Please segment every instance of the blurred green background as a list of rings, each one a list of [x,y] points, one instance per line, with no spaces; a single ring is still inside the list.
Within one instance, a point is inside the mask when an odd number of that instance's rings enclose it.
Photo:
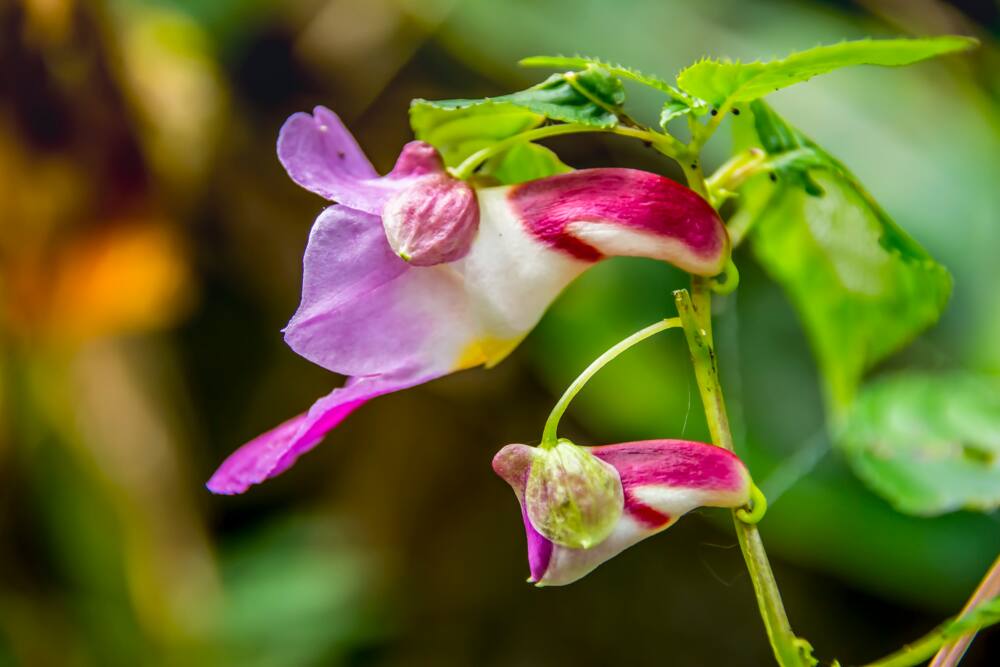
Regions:
[[[0,665],[239,665],[254,667],[349,665],[762,665],[770,659],[748,579],[724,514],[705,510],[624,554],[569,588],[537,590],[527,585],[523,534],[513,497],[488,464],[502,444],[536,440],[553,399],[577,372],[611,343],[667,313],[684,276],[652,261],[615,259],[592,270],[568,290],[522,347],[497,369],[471,371],[371,403],[288,473],[239,497],[211,497],[202,484],[234,447],[302,410],[340,381],[287,350],[278,334],[297,304],[301,256],[310,224],[324,203],[288,181],[274,155],[276,132],[288,114],[323,103],[341,114],[379,170],[387,170],[409,135],[406,112],[410,98],[478,97],[523,88],[540,74],[515,68],[518,58],[539,53],[590,54],[668,76],[702,55],[763,58],[843,38],[957,32],[982,38],[980,51],[903,70],[853,69],[774,95],[773,105],[852,168],[891,214],[955,274],[956,290],[943,321],[885,367],[957,368],[1000,374],[1000,310],[997,157],[1000,152],[1000,72],[995,45],[1000,9],[992,0],[739,1],[589,0],[291,0],[142,1],[0,0]],[[717,338],[738,445],[773,503],[762,528],[794,624],[822,656],[854,664],[892,650],[957,610],[1000,549],[1000,516],[959,512],[932,519],[904,517],[858,482],[826,439],[815,363],[790,303],[741,250],[741,289],[719,303]],[[666,335],[629,353],[595,380],[570,410],[567,432],[583,445],[663,436],[705,438],[705,428],[682,340]],[[550,142],[571,166],[628,165],[679,176],[665,160],[626,139],[591,135]],[[987,632],[975,643],[965,665],[1000,665],[1000,634]],[[722,132],[708,155],[717,164],[728,148]]]

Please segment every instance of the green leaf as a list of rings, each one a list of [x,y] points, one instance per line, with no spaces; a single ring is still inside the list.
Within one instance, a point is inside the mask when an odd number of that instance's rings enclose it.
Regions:
[[[860,65],[903,66],[939,55],[973,48],[979,43],[973,38],[957,36],[943,36],[923,39],[858,40],[814,48],[792,54],[782,59],[765,62],[740,63],[705,59],[681,71],[677,79],[680,89],[706,101],[716,108],[760,98],[782,88],[806,81],[812,77],[844,67]]]
[[[540,125],[547,119],[593,126],[610,127],[618,123],[618,113],[624,102],[625,94],[620,80],[601,68],[590,67],[581,72],[554,75],[542,83],[526,90],[494,98],[433,101],[416,99],[410,105],[410,123],[416,137],[433,145],[441,152],[447,166],[454,167],[476,152]],[[483,176],[493,176],[505,184],[516,183],[570,170],[546,147],[520,143],[491,160],[477,172]]]
[[[661,113],[660,124],[664,129],[670,120],[689,113],[700,115],[707,113],[708,107],[702,100],[692,97],[660,78],[623,65],[610,63],[597,58],[582,56],[569,57],[561,56],[533,56],[518,61],[521,66],[534,67],[569,68],[584,69],[591,67],[598,67],[619,78],[633,81],[666,94],[671,98],[664,106]]]
[[[618,123],[617,113],[625,101],[625,92],[620,80],[602,68],[591,67],[584,71],[553,75],[543,82],[525,90],[498,97],[478,99],[464,99],[437,101],[417,100],[414,104],[420,107],[430,107],[442,112],[455,111],[471,111],[472,115],[479,116],[478,109],[500,106],[505,112],[514,107],[551,120],[602,127],[612,127]],[[417,129],[412,117],[411,105],[411,124]]]
[[[838,443],[858,475],[902,512],[920,515],[933,515],[960,509],[991,510],[1000,506],[1000,382],[999,378],[956,373],[948,375],[903,374],[877,382],[863,389],[852,407]]]
[[[514,184],[546,177],[554,174],[570,172],[572,168],[563,163],[554,152],[545,147],[532,143],[519,143],[490,161],[480,170],[480,174],[489,175],[494,177],[504,184]]]
[[[672,100],[665,103],[661,111],[659,124],[664,131],[668,131],[667,127],[669,122],[674,119],[692,112],[692,107],[683,101]]]
[[[447,166],[454,167],[479,150],[538,126],[544,121],[544,117],[511,104],[494,103],[462,108],[441,108],[437,103],[414,99],[410,108],[411,125],[417,138],[433,145],[441,152]],[[492,176],[507,185],[571,171],[551,150],[539,145],[524,142],[487,161],[477,173],[481,176]]]
[[[845,167],[759,102],[753,108],[758,132],[772,124],[759,141],[780,152],[771,154],[783,168],[774,184],[765,177],[751,179],[741,193],[754,210],[740,213],[752,217],[752,243],[755,254],[768,273],[782,286],[797,309],[817,357],[831,411],[836,417],[847,408],[865,371],[912,340],[921,331],[937,321],[951,291],[951,278],[947,271],[888,217]],[[756,121],[758,114],[768,120],[763,124]]]
[[[222,575],[226,593],[225,604],[218,619],[221,643],[227,648],[225,664],[237,664],[243,667],[275,667],[282,665],[342,664],[345,653],[349,653],[368,636],[378,633],[376,619],[366,603],[365,592],[373,580],[370,554],[359,550],[351,540],[349,526],[341,525],[330,515],[290,515],[262,527],[225,550],[222,562]]]
[[[428,142],[440,151],[447,166],[455,167],[475,152],[507,138],[538,126],[544,121],[544,117],[514,104],[491,102],[458,106],[453,102],[438,102],[416,99],[410,104],[410,123],[416,138]]]
[[[545,81],[529,89],[498,98],[524,107],[553,120],[603,127],[612,127],[618,123],[617,112],[625,102],[625,92],[620,80],[601,68],[592,67],[580,73],[555,74]]]
[[[645,74],[635,69],[624,66],[603,61],[597,58],[582,56],[571,57],[559,56],[534,56],[520,60],[519,65],[529,67],[570,68],[584,70],[593,67],[598,67],[620,78],[628,79],[660,91],[681,101],[689,100],[689,97],[672,85],[658,77]]]

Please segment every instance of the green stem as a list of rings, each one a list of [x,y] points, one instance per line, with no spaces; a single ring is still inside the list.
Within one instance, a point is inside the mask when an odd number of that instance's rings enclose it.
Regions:
[[[706,188],[711,197],[712,204],[717,208],[729,197],[734,196],[734,192],[752,176],[767,168],[766,154],[762,149],[753,147],[734,156],[720,167],[710,176],[706,178]]]
[[[879,660],[870,663],[865,667],[911,667],[927,660],[941,647],[963,636],[977,631],[987,626],[1000,622],[1000,596],[980,604],[966,614],[950,619],[943,623],[922,638]]]
[[[719,377],[717,359],[713,344],[711,313],[711,296],[710,279],[692,275],[690,295],[686,290],[675,291],[675,301],[689,347],[712,441],[715,445],[734,451],[733,440]],[[733,515],[735,529],[757,600],[759,609],[774,655],[780,667],[810,667],[815,664],[810,644],[793,633],[756,523],[749,523],[741,519],[737,509]],[[728,104],[718,110],[718,115],[705,126],[692,120],[694,135],[689,150],[700,152],[700,148],[717,127],[723,115],[730,110]],[[686,161],[681,163],[691,188],[709,200],[710,194],[701,169],[700,159],[690,164]]]
[[[675,301],[689,347],[712,441],[715,445],[734,451],[734,445],[718,372],[717,360],[713,345],[711,314],[711,296],[710,281],[704,277],[692,276],[691,294],[683,289],[675,292]],[[813,665],[810,646],[792,632],[762,540],[755,524],[745,522],[734,510],[733,515],[735,530],[751,579],[764,625],[777,662],[781,667]],[[708,188],[700,168],[700,161],[692,164],[681,163],[690,187],[704,197],[709,198]],[[701,146],[707,136],[696,134],[691,146]],[[712,131],[718,125],[710,122]]]
[[[692,295],[686,290],[679,290],[674,293],[678,311],[689,347],[712,441],[716,445],[732,451],[733,441],[718,373],[717,361],[712,341],[710,311],[711,294],[704,278],[692,277]],[[811,657],[811,646],[795,635],[788,620],[781,598],[762,540],[755,524],[744,522],[734,510],[734,524],[738,539],[751,579],[764,625],[777,662],[782,667],[798,667],[816,664]]]
[[[640,342],[662,331],[672,328],[681,328],[681,321],[677,318],[668,318],[641,329],[611,347],[590,364],[569,386],[553,408],[545,424],[543,431],[541,446],[548,449],[557,443],[557,430],[559,422],[572,400],[593,376],[602,368],[628,349]]]
[[[517,134],[484,148],[472,154],[455,168],[450,171],[454,177],[463,180],[468,179],[481,164],[490,158],[501,153],[518,144],[566,134],[607,131],[607,128],[574,124],[559,124],[540,127]]]
[[[648,143],[658,151],[683,165],[688,159],[690,152],[684,144],[671,135],[640,128],[620,126],[608,129],[615,134],[635,138]]]
[[[727,113],[732,110],[733,104],[730,100],[726,100],[722,105],[713,110],[712,114],[707,122],[703,124],[690,115],[688,117],[692,135],[692,139],[689,145],[692,152],[700,154],[701,149],[707,142],[718,128]]]
[[[484,148],[472,154],[450,172],[455,178],[466,180],[474,173],[477,168],[487,160],[505,151],[518,144],[556,136],[579,133],[604,132],[638,139],[651,145],[663,154],[676,160],[681,161],[687,153],[686,147],[672,136],[642,128],[619,125],[608,127],[593,126],[569,123],[565,124],[548,125],[517,134]]]

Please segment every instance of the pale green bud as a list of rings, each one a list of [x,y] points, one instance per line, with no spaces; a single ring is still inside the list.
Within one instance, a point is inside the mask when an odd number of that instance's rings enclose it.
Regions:
[[[616,469],[570,441],[561,438],[553,448],[536,448],[525,490],[525,505],[529,520],[539,533],[554,543],[569,547],[587,549],[602,542],[613,530],[623,513],[624,497],[621,481]]]

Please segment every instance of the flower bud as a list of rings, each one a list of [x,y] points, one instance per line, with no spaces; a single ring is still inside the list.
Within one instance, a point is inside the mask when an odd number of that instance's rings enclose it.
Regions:
[[[580,578],[630,546],[667,528],[685,513],[699,506],[742,507],[750,501],[751,479],[745,467],[731,452],[708,444],[674,440],[655,440],[582,448],[562,440],[555,449],[545,450],[520,444],[506,445],[493,459],[494,470],[511,485],[520,504],[527,540],[530,581],[540,586],[565,585]],[[605,522],[615,518],[610,532]]]
[[[624,496],[621,481],[615,468],[597,458],[587,450],[562,438],[552,449],[536,448],[525,490],[526,511],[531,522],[539,533],[556,544],[574,548],[586,549],[601,542],[611,533],[622,514],[624,506]]]
[[[382,217],[387,239],[394,252],[415,266],[428,266],[458,260],[468,253],[478,229],[479,213],[477,198],[471,186],[444,173],[423,176],[390,199],[383,210]]]

